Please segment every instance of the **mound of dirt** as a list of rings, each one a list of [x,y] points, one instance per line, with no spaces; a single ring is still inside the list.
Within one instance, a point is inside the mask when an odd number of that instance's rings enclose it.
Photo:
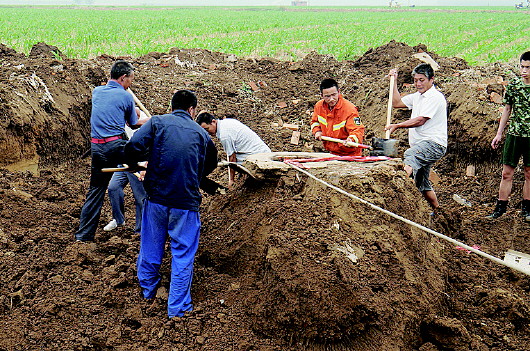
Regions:
[[[393,350],[526,350],[530,348],[530,278],[461,249],[339,193],[293,170],[266,183],[238,177],[235,187],[224,195],[206,196],[201,209],[203,226],[192,291],[195,309],[187,318],[168,320],[165,312],[169,282],[169,259],[164,260],[162,286],[153,302],[142,300],[136,279],[137,236],[134,232],[134,204],[128,188],[126,193],[127,225],[112,232],[101,231],[111,213],[107,204],[93,245],[72,242],[88,183],[90,160],[79,157],[88,149],[91,90],[107,81],[107,72],[116,58],[104,55],[92,60],[72,60],[61,56],[59,49],[40,42],[28,57],[0,45],[0,125],[0,188],[0,326],[0,349],[11,350]],[[383,136],[388,95],[387,71],[395,66],[400,72],[398,83],[402,92],[413,92],[410,70],[420,62],[411,56],[419,51],[427,52],[441,66],[435,81],[449,102],[449,152],[436,167],[440,179],[435,186],[445,211],[431,219],[428,207],[401,168],[400,160],[370,164],[346,163],[310,169],[312,174],[369,202],[499,257],[509,248],[529,253],[528,224],[521,221],[514,200],[507,214],[494,223],[482,219],[493,205],[499,179],[498,154],[488,146],[497,128],[500,104],[495,94],[503,95],[505,83],[516,76],[516,67],[501,63],[471,68],[462,59],[440,57],[423,45],[412,47],[393,41],[352,61],[339,62],[332,57],[312,53],[296,63],[266,58],[246,58],[198,49],[177,49],[128,59],[136,66],[136,79],[131,88],[152,114],[166,113],[173,90],[186,87],[198,93],[200,107],[220,117],[231,116],[250,126],[276,151],[322,151],[322,145],[311,137],[309,121],[313,106],[319,99],[318,83],[327,76],[337,79],[346,98],[358,105],[369,138]],[[298,145],[290,143],[292,131],[278,126],[283,123],[298,124],[301,135]],[[471,201],[473,207],[463,207],[451,199],[454,192]],[[38,162],[41,171],[35,174],[20,170],[30,162]],[[521,194],[523,179],[518,171],[513,194]],[[395,137],[402,140],[401,152],[406,148],[406,132],[399,131]],[[407,111],[395,111],[394,120],[408,119]],[[467,165],[476,166],[476,176],[465,176]],[[224,170],[215,171],[217,181],[226,182]]]

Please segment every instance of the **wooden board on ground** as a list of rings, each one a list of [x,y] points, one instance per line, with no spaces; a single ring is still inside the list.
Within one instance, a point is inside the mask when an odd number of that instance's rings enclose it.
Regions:
[[[291,138],[290,144],[298,145],[299,144],[300,134],[302,134],[298,131],[293,131]]]

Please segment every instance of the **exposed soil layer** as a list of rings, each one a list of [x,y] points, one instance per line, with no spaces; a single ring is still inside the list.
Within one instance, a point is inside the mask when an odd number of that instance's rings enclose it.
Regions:
[[[139,237],[134,232],[134,207],[130,190],[126,189],[126,225],[110,233],[101,230],[110,218],[110,208],[106,203],[95,243],[81,244],[72,242],[88,183],[90,159],[80,157],[88,150],[91,89],[106,82],[108,70],[116,57],[102,56],[92,60],[72,60],[64,57],[58,48],[39,42],[28,57],[0,44],[0,168],[0,272],[0,350],[451,350],[530,350],[530,277],[479,257],[339,193],[293,170],[265,183],[239,177],[234,188],[223,195],[205,196],[201,210],[203,225],[192,290],[195,310],[185,318],[168,320],[165,312],[169,279],[169,260],[164,259],[162,285],[154,302],[141,299],[135,267]],[[501,258],[508,249],[530,253],[529,224],[523,222],[519,214],[523,177],[518,169],[508,214],[493,222],[483,218],[494,206],[499,178],[498,153],[488,146],[496,131],[502,93],[507,82],[517,76],[517,67],[502,63],[470,68],[462,59],[441,57],[419,44],[416,48],[392,41],[383,47],[371,49],[355,61],[338,62],[332,57],[313,53],[296,62],[238,57],[199,49],[154,53],[130,60],[137,69],[132,89],[152,114],[166,113],[173,90],[186,87],[198,93],[200,107],[220,117],[236,117],[256,131],[274,151],[322,151],[322,145],[311,137],[309,126],[310,112],[319,98],[318,84],[325,77],[337,78],[345,97],[357,105],[369,139],[383,136],[388,95],[387,71],[395,66],[400,72],[398,83],[402,92],[413,92],[410,70],[420,62],[411,55],[426,50],[441,67],[435,81],[449,102],[449,145],[447,155],[435,167],[440,179],[435,186],[444,210],[434,218],[397,160],[373,164],[333,164],[309,172],[369,202]],[[276,126],[283,123],[300,125],[301,137],[298,146],[290,143],[292,131]],[[471,201],[472,207],[465,207],[451,200],[454,192]],[[401,140],[401,153],[406,148],[406,131],[400,130],[393,136]],[[227,182],[225,170],[217,170],[213,175],[220,183]],[[407,111],[394,111],[394,120],[408,119]],[[475,176],[465,176],[469,164],[476,168]],[[25,171],[30,165],[40,167],[37,173]],[[355,264],[347,255],[355,252]]]

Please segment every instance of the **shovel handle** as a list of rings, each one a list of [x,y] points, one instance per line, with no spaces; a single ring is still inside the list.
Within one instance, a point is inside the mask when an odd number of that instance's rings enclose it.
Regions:
[[[142,103],[136,96],[129,87],[127,90],[132,96],[136,104],[148,117],[152,117],[148,110],[146,108]]]
[[[392,104],[393,98],[393,97],[395,77],[394,75],[390,75],[389,100],[388,99],[387,114],[386,127],[388,127],[391,123],[391,118],[393,103]],[[385,139],[389,139],[390,137],[390,132],[388,129],[385,134]]]
[[[321,136],[321,139],[327,141],[340,143],[350,147],[356,147],[366,149],[372,149],[372,147],[368,145],[357,143],[350,141],[334,138],[325,136]]]

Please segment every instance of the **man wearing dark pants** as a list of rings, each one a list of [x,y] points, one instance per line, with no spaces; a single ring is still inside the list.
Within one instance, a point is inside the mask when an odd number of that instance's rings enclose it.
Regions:
[[[141,126],[147,119],[139,119],[132,95],[126,91],[130,86],[134,78],[134,68],[130,63],[121,60],[114,63],[110,73],[111,77],[107,84],[94,89],[92,99],[91,124],[91,154],[92,158],[90,184],[86,199],[81,211],[79,227],[75,234],[75,239],[82,242],[93,241],[98,224],[105,195],[112,173],[103,173],[100,169],[108,167],[115,167],[122,162],[123,146],[126,142],[122,137],[126,122],[130,126]]]
[[[171,279],[168,300],[168,314],[170,318],[183,316],[185,312],[192,310],[191,287],[194,260],[198,245],[200,229],[199,207],[201,202],[199,186],[202,179],[217,167],[217,151],[207,132],[194,122],[197,100],[195,94],[187,90],[179,90],[172,96],[172,113],[160,116],[154,116],[141,128],[133,136],[125,147],[125,157],[129,164],[144,160],[147,152],[147,169],[144,180],[144,187],[148,197],[144,203],[140,241],[140,250],[137,263],[137,274],[144,298],[149,299],[154,298],[161,279],[159,271],[163,258],[166,240],[169,236],[172,256],[171,265]]]
[[[508,200],[512,190],[513,178],[515,170],[522,156],[523,159],[524,173],[525,180],[523,187],[523,193],[521,214],[526,222],[530,222],[530,50],[521,55],[520,60],[520,72],[521,78],[513,81],[507,86],[503,101],[505,105],[501,117],[496,135],[491,144],[492,148],[496,149],[500,146],[504,130],[508,126],[506,133],[506,138],[503,149],[502,160],[503,167],[501,180],[499,188],[497,204],[493,212],[486,217],[490,219],[496,219],[503,215],[507,210]]]

